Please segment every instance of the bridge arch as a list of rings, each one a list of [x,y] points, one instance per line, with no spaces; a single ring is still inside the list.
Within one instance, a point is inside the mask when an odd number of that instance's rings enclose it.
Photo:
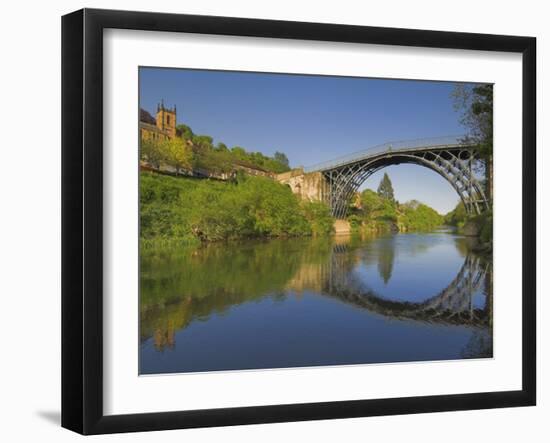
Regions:
[[[368,151],[339,159],[310,169],[310,171],[322,173],[328,185],[329,191],[326,198],[334,216],[338,218],[344,218],[346,214],[348,203],[351,197],[372,174],[381,169],[388,166],[406,163],[419,165],[432,170],[445,179],[452,187],[459,196],[469,214],[479,214],[489,208],[489,203],[482,185],[474,174],[472,165],[478,160],[477,149],[475,145],[465,143],[456,138],[442,140],[438,139],[418,144],[418,141],[393,148],[391,143]]]
[[[334,173],[331,171],[324,174],[331,185],[330,205],[333,211],[333,215],[339,218],[345,217],[349,200],[358,190],[361,185],[374,173],[388,166],[403,164],[413,164],[427,168],[435,172],[448,182],[458,195],[463,203],[468,213],[480,213],[487,208],[487,200],[482,186],[475,177],[469,166],[464,163],[469,163],[471,154],[466,151],[461,151],[456,154],[444,151],[437,153],[424,153],[420,155],[412,153],[403,153],[389,154],[350,166]]]

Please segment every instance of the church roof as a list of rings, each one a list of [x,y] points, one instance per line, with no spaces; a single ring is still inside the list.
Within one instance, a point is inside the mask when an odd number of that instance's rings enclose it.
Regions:
[[[141,108],[140,109],[139,119],[141,123],[142,122],[154,125],[156,124],[156,120],[150,113],[145,110]]]

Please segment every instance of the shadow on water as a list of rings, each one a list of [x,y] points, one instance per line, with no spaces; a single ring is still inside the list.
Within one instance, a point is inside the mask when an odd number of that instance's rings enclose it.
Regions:
[[[284,303],[292,298],[310,294],[337,300],[356,309],[388,319],[447,327],[458,326],[470,328],[474,331],[460,353],[459,358],[492,357],[492,265],[489,258],[474,254],[472,240],[445,232],[422,234],[404,234],[373,237],[365,236],[341,236],[326,238],[279,239],[208,245],[194,250],[142,250],[140,276],[140,339],[142,344],[151,343],[157,351],[174,350],[177,332],[197,323],[207,323],[213,315],[222,316],[230,315],[236,307],[250,303],[260,303],[268,299],[275,303]],[[399,299],[384,295],[384,291],[402,291]],[[416,292],[422,296],[408,297],[409,291]],[[435,288],[432,293],[421,293],[426,288]],[[432,286],[425,284],[427,278],[435,281]],[[420,283],[413,283],[420,274]],[[452,276],[444,282],[443,275]]]

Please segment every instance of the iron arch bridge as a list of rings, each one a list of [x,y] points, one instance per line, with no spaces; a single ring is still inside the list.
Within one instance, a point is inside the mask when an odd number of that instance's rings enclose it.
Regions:
[[[390,142],[380,145],[330,161],[312,166],[304,169],[305,173],[321,173],[326,181],[327,191],[323,193],[323,199],[331,208],[334,217],[341,219],[345,217],[349,201],[363,183],[375,172],[387,166],[408,163],[426,167],[434,171],[447,180],[461,198],[468,214],[479,214],[489,208],[489,202],[482,185],[476,177],[473,170],[474,162],[479,159],[477,146],[469,141],[463,136],[447,136],[443,137],[406,141]]]

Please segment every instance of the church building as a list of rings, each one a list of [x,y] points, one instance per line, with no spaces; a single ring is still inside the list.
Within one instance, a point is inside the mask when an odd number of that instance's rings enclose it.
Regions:
[[[162,101],[157,107],[156,118],[153,118],[150,113],[140,108],[140,116],[139,127],[141,140],[165,140],[174,138],[176,135],[176,106],[172,109],[165,107]]]

